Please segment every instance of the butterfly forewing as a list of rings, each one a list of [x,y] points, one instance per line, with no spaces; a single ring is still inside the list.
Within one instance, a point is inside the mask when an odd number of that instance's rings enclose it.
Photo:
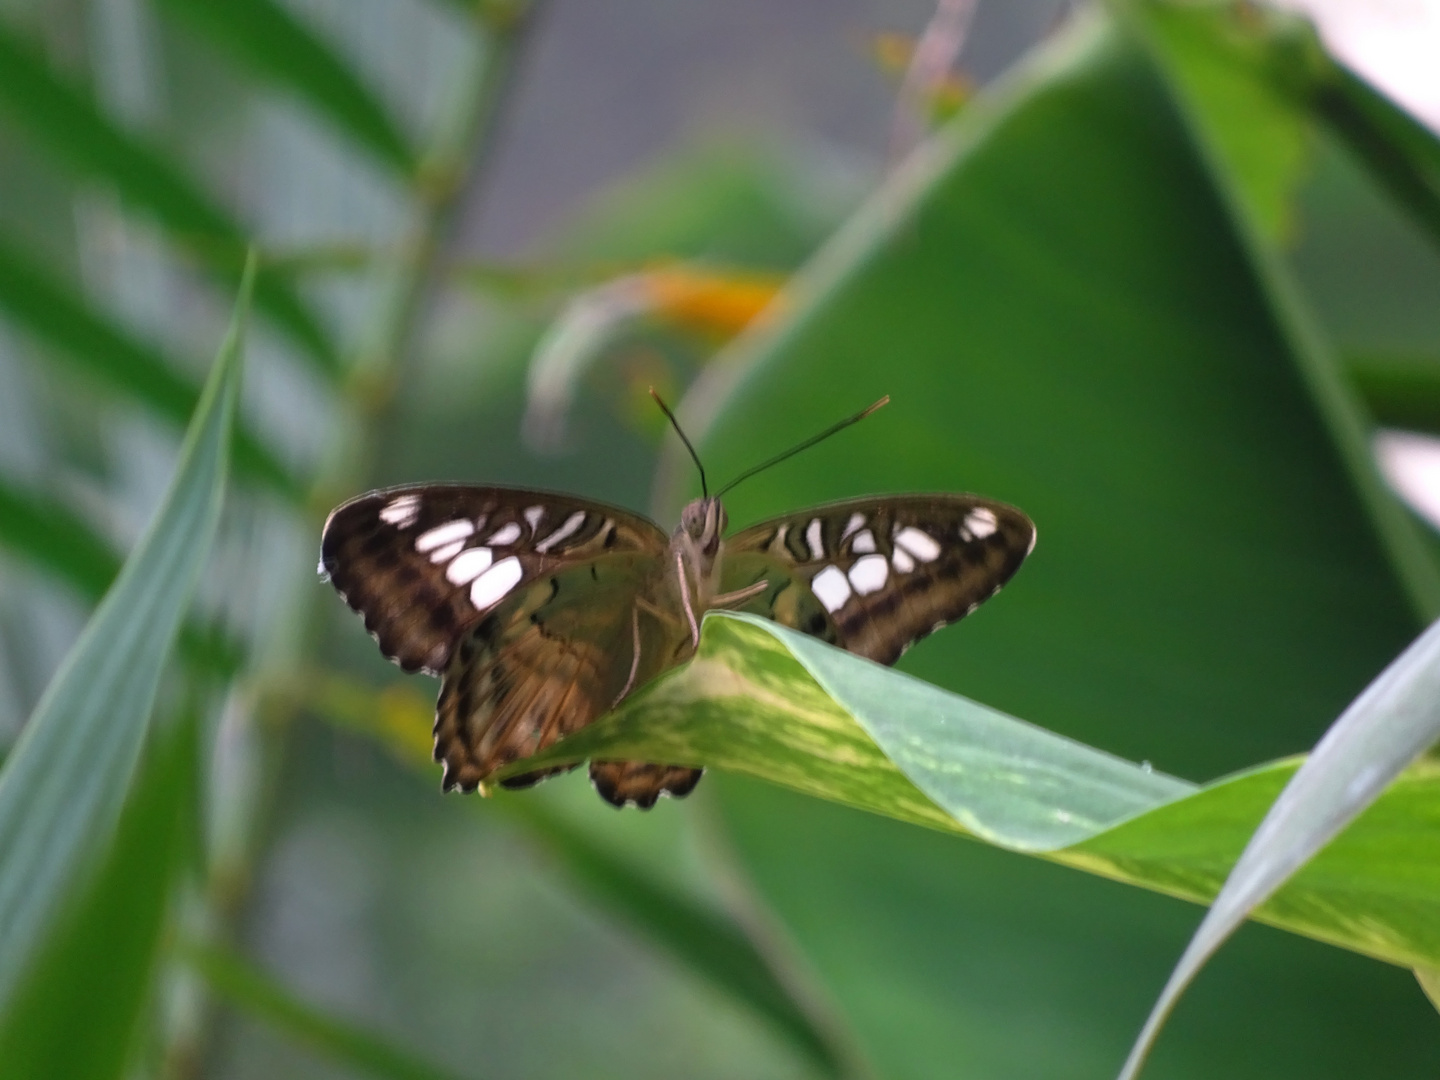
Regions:
[[[916,640],[965,616],[1008,581],[1034,545],[1035,528],[1027,516],[1012,506],[970,495],[920,495],[856,499],[793,514],[746,529],[727,541],[722,580],[724,591],[736,591],[764,579],[771,585],[743,609],[761,614],[883,664],[891,664]]]
[[[445,765],[443,787],[473,790],[496,770],[532,754],[591,722],[625,694],[671,664],[684,639],[679,624],[637,618],[636,605],[666,570],[667,537],[652,522],[614,507],[562,495],[459,485],[420,485],[373,492],[344,504],[331,514],[323,532],[321,568],[375,636],[384,654],[406,669],[444,675],[435,723],[435,757]],[[635,769],[625,763],[594,763],[597,785],[614,802],[637,797],[648,806],[662,789],[689,790],[699,773],[670,770],[654,778],[643,772],[620,784]],[[535,781],[538,774],[508,779],[512,787]]]
[[[487,609],[540,576],[599,557],[631,553],[659,560],[666,550],[667,536],[647,519],[598,503],[563,495],[490,487],[432,484],[378,490],[352,500],[332,512],[322,533],[321,568],[351,607],[361,614],[384,654],[408,671],[444,672],[460,639],[478,624]]]

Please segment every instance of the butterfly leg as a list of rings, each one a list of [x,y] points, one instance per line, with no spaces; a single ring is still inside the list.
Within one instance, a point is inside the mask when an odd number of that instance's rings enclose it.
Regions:
[[[627,680],[622,689],[611,704],[612,709],[631,692],[634,686],[639,668],[641,653],[641,644],[639,626],[639,604],[632,608],[632,662]]]
[[[683,607],[688,620],[691,632],[693,645],[698,649],[699,641],[699,627],[697,617],[691,601],[689,583],[685,573],[684,558],[680,552],[676,552],[675,559]]]
[[[711,608],[730,609],[739,608],[750,600],[766,591],[770,586],[769,579],[763,579],[743,588],[715,596],[711,604]]]

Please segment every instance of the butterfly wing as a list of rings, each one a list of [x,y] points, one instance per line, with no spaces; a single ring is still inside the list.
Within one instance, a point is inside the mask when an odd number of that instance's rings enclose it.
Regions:
[[[445,762],[444,787],[472,790],[496,769],[542,749],[608,710],[619,698],[669,665],[682,638],[661,621],[636,616],[636,603],[665,565],[668,537],[650,521],[615,507],[563,495],[464,485],[419,485],[372,492],[344,504],[331,514],[323,531],[321,567],[350,606],[361,614],[385,655],[407,669],[444,675],[436,718],[436,759]],[[539,778],[531,775],[509,781],[517,786]],[[678,792],[682,778],[667,777]]]
[[[1033,547],[1036,534],[1032,521],[1016,508],[971,494],[863,497],[789,515],[744,530],[726,541],[722,573],[722,590],[733,593],[765,579],[770,586],[740,609],[763,615],[878,662],[891,665],[913,642],[964,616],[995,593],[1013,575]]]
[[[576,566],[536,578],[491,610],[461,641],[444,678],[437,707],[435,755],[446,764],[442,787],[472,791],[496,770],[534,754],[592,722],[628,694],[688,654],[690,642],[677,626],[644,617],[637,606],[637,580],[647,581],[657,566],[653,556],[634,553],[596,557]],[[591,772],[602,795],[614,803],[621,787],[607,782],[616,764],[592,763]],[[505,779],[506,787],[524,787],[548,774],[543,771]],[[654,788],[642,805],[652,804],[669,779]],[[633,785],[626,785],[622,806]]]
[[[617,508],[568,496],[492,487],[432,484],[391,488],[372,492],[344,503],[329,515],[322,534],[321,570],[364,622],[386,656],[408,671],[442,674],[460,640],[475,626],[493,602],[545,574],[600,556],[632,554],[660,556],[668,540],[653,522]]]

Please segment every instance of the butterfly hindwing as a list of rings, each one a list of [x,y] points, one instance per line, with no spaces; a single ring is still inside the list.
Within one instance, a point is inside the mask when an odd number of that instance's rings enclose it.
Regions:
[[[655,570],[654,560],[645,554],[606,554],[522,586],[488,613],[460,642],[446,670],[437,707],[435,757],[445,763],[443,787],[472,790],[497,770],[536,753],[593,721],[627,694],[672,664],[678,648],[689,643],[678,628],[638,614],[636,606]],[[545,774],[528,774],[503,781],[508,786],[527,786]]]
[[[384,654],[405,668],[443,676],[435,723],[435,758],[445,764],[443,787],[472,790],[504,765],[534,754],[591,722],[624,695],[677,661],[676,650],[688,641],[675,624],[635,615],[637,599],[653,589],[669,540],[652,522],[618,508],[565,495],[491,487],[427,484],[375,491],[343,504],[329,516],[322,537],[321,569],[374,635]],[[600,793],[612,803],[650,805],[662,790],[682,795],[693,787],[701,772],[684,767],[621,762],[592,762],[591,775]],[[509,778],[507,786],[525,786],[544,773]]]
[[[759,613],[880,663],[891,664],[916,640],[966,615],[1008,581],[1034,545],[1035,529],[1026,514],[1005,504],[971,495],[878,496],[841,502],[771,520],[727,539],[722,582],[726,591],[738,590],[766,578],[771,586],[742,610]]]
[[[659,558],[666,550],[667,536],[648,520],[610,506],[568,496],[492,487],[429,484],[379,490],[353,499],[332,512],[322,534],[321,569],[376,638],[383,653],[407,671],[444,672],[457,645],[492,605],[536,578],[598,556],[631,552]]]

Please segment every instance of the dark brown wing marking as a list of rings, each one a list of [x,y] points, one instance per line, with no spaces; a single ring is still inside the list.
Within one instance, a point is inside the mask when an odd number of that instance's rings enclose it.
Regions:
[[[891,664],[915,641],[971,612],[1008,582],[1033,547],[1036,529],[1025,514],[1012,506],[968,494],[867,497],[788,515],[745,530],[726,541],[722,586],[727,593],[766,578],[772,586],[744,608],[884,664]]]
[[[669,538],[650,521],[624,510],[571,496],[491,487],[431,484],[374,491],[343,504],[329,516],[322,535],[321,568],[349,605],[360,614],[385,655],[408,671],[444,672],[460,639],[477,625],[492,603],[478,606],[474,600],[497,601],[538,577],[560,571],[601,554],[644,553],[657,558],[665,552]]]

